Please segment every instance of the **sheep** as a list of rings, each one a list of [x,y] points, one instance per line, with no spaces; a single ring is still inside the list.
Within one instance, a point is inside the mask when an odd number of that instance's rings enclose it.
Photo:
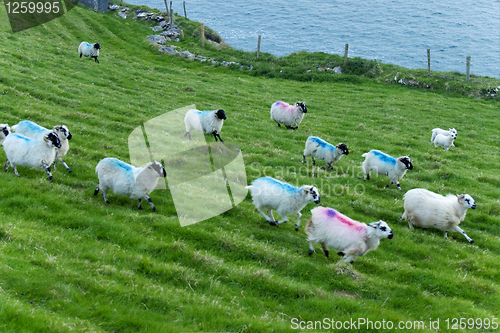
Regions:
[[[72,135],[69,130],[65,125],[58,125],[53,127],[52,131],[33,122],[28,120],[24,120],[13,126],[12,125],[12,129],[17,133],[23,135],[27,137],[36,139],[42,137],[48,133],[53,132],[57,134],[61,142],[61,147],[56,150],[56,154],[53,165],[55,171],[56,167],[55,161],[60,161],[65,167],[68,172],[73,172],[62,158],[66,155],[69,149],[69,144],[68,140],[72,139]]]
[[[34,139],[15,133],[8,135],[2,143],[6,154],[7,160],[3,171],[7,171],[10,165],[13,169],[16,176],[20,176],[17,170],[16,165],[31,167],[41,168],[45,169],[49,181],[52,180],[52,175],[50,171],[50,166],[54,160],[56,154],[55,149],[61,147],[61,143],[56,133],[51,132],[41,137],[43,138]]]
[[[391,184],[395,183],[400,191],[402,192],[398,179],[401,179],[407,171],[413,169],[413,164],[408,156],[402,156],[396,159],[378,150],[371,150],[371,151],[362,155],[365,159],[362,165],[364,173],[364,180],[370,180],[370,171],[373,170],[379,175],[387,175],[391,182],[384,188],[388,188]]]
[[[436,136],[433,143],[437,149],[438,144],[440,146],[447,151],[448,151],[450,146],[451,146],[455,147],[453,143],[453,141],[456,137],[454,133],[450,133],[450,135],[448,136],[441,134],[436,135]]]
[[[442,134],[448,136],[452,134],[455,134],[455,139],[457,136],[457,132],[455,128],[451,128],[447,131],[440,128],[434,128],[432,131],[431,139],[431,143],[435,143],[434,142],[435,137],[439,134]],[[453,146],[454,148],[454,145]]]
[[[84,42],[81,42],[78,48],[78,52],[81,59],[82,55],[85,55],[83,56],[94,58],[95,62],[99,63],[98,57],[99,55],[99,49],[101,48],[99,43],[91,44],[87,42],[83,41]]]
[[[0,124],[0,144],[10,133],[10,126],[9,128],[8,124]]]
[[[223,125],[223,121],[227,118],[223,109],[219,109],[211,111],[201,111],[194,109],[190,109],[186,114],[184,120],[186,128],[186,134],[183,136],[189,136],[190,141],[192,139],[190,133],[193,130],[204,132],[208,134],[213,134],[216,142],[218,138],[222,143],[224,142],[221,138],[219,134]]]
[[[271,225],[278,227],[280,224],[288,221],[287,214],[297,214],[298,218],[294,230],[298,231],[302,215],[300,212],[308,203],[312,201],[319,205],[320,201],[320,196],[316,187],[308,185],[297,187],[270,177],[262,177],[255,180],[251,185],[245,188],[251,191],[254,204],[259,212],[267,221]],[[279,222],[275,220],[272,213],[272,209],[275,209],[282,218]],[[269,216],[264,213],[263,208],[266,208]]]
[[[336,146],[333,145],[319,138],[320,137],[310,136],[306,141],[304,150],[303,155],[303,162],[306,163],[306,156],[311,156],[312,158],[313,165],[315,165],[315,157],[324,160],[328,165],[328,167],[322,167],[325,169],[329,168],[333,170],[332,163],[338,162],[343,155],[348,155],[349,152],[345,143],[340,143]]]
[[[468,208],[476,209],[476,205],[474,199],[468,194],[455,195],[449,194],[445,197],[422,188],[417,188],[408,191],[404,196],[404,212],[399,221],[406,219],[409,224],[409,228],[416,226],[423,228],[433,228],[444,231],[444,237],[447,238],[447,232],[452,232],[456,231],[464,235],[469,243],[475,242],[469,237],[465,233],[458,225],[465,219],[466,213]]]
[[[307,110],[305,102],[298,102],[293,106],[281,101],[276,101],[278,102],[273,103],[270,112],[272,121],[273,120],[277,123],[280,128],[283,123],[287,129],[297,129],[301,122]]]
[[[151,206],[154,212],[159,213],[148,195],[156,188],[159,177],[166,178],[166,173],[160,162],[151,162],[142,167],[135,167],[116,158],[103,158],[97,165],[95,171],[97,173],[99,181],[94,193],[96,196],[101,190],[103,198],[106,203],[110,203],[106,196],[106,190],[111,189],[115,194],[127,196],[132,199],[138,199],[138,209],[142,211],[141,199],[147,200]]]
[[[375,250],[378,246],[382,238],[393,239],[393,234],[391,228],[383,221],[373,222],[368,225],[355,221],[335,210],[331,208],[319,206],[311,210],[312,218],[308,223],[306,227],[306,234],[308,235],[309,249],[309,255],[314,254],[314,248],[313,243],[320,243],[323,249],[325,256],[329,258],[329,247],[335,249],[339,255],[344,257],[343,261],[347,263],[353,263],[357,256],[362,256],[371,250]]]

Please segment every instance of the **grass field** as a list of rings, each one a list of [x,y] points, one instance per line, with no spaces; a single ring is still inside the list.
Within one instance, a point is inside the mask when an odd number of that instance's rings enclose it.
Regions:
[[[438,320],[442,332],[464,317],[461,331],[492,332],[500,316],[500,200],[500,144],[499,99],[469,98],[463,94],[412,88],[353,75],[321,82],[263,76],[160,54],[146,41],[152,30],[146,23],[120,19],[115,13],[101,14],[79,6],[58,19],[32,29],[12,34],[3,3],[0,7],[0,123],[14,124],[27,118],[47,127],[63,123],[72,131],[71,148],[65,160],[74,172],[68,173],[60,164],[49,183],[44,171],[19,167],[20,179],[10,171],[0,173],[0,332],[327,332],[325,322],[371,320],[373,328],[358,325],[353,331],[394,331],[400,324],[419,332],[435,332],[429,322]],[[339,256],[324,257],[318,245],[315,254],[309,257],[304,227],[314,204],[306,206],[300,231],[294,232],[295,216],[278,228],[269,226],[253,206],[249,197],[227,213],[187,227],[180,226],[169,190],[156,190],[150,195],[160,213],[155,215],[146,203],[139,212],[136,201],[109,193],[109,205],[93,194],[97,181],[95,166],[103,157],[116,157],[130,162],[127,139],[133,130],[151,118],[193,104],[203,110],[224,109],[228,118],[220,134],[226,142],[241,147],[249,182],[266,174],[294,184],[317,185],[323,206],[330,206],[357,220],[368,223],[382,219],[390,225],[395,236],[351,265],[342,263]],[[468,193],[476,200],[477,210],[470,210],[461,226],[476,243],[470,245],[460,233],[449,233],[449,240],[438,230],[409,229],[407,223],[396,220],[402,215],[404,191],[420,187],[442,194]],[[360,154],[377,148],[394,156],[410,155],[415,168],[401,180],[402,193],[394,186],[384,189],[389,180],[381,175],[363,183]],[[329,173],[301,161],[304,144],[309,135],[317,135],[332,143],[345,142],[350,150]],[[298,130],[279,128],[269,118],[270,105],[276,101],[306,101],[308,112]],[[430,144],[431,128],[457,128],[456,147],[447,152]],[[101,43],[100,64],[76,54],[82,40]],[[218,51],[207,46],[207,55],[225,57],[250,62],[252,55],[229,49]],[[179,44],[198,54],[204,52],[192,36],[195,23],[185,23],[186,40]],[[483,83],[500,86],[500,80],[475,78]],[[0,152],[1,166],[6,156]]]

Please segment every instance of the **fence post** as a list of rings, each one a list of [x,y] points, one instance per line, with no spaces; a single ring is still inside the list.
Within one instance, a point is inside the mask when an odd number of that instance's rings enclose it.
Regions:
[[[181,36],[183,40],[185,39],[184,35],[184,31],[182,29],[181,32]]]
[[[205,23],[201,22],[201,33],[202,47],[204,47],[205,43],[205,33],[204,24]]]
[[[167,2],[167,0],[164,0],[164,3],[166,8],[166,12],[167,20],[169,20],[169,10]]]
[[[174,23],[173,11],[172,6],[172,1],[170,1],[170,8],[169,12],[170,18],[170,24],[173,25]]]
[[[471,56],[467,56],[466,59],[466,81],[469,81],[470,75],[470,68]]]
[[[427,52],[428,68],[428,75],[431,75],[431,69],[430,54],[430,50],[428,47]]]
[[[185,18],[187,19],[186,7],[186,3],[187,2],[183,1],[183,5],[184,13]]]
[[[344,62],[344,65],[346,65],[348,57],[348,52],[349,44],[345,44]]]
[[[258,38],[257,54],[257,59],[258,59],[260,54],[261,38],[263,36],[259,35]]]

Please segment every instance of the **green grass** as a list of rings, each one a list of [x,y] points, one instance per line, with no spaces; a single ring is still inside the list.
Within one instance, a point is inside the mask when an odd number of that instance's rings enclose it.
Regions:
[[[74,135],[66,161],[73,171],[70,175],[60,164],[50,184],[43,171],[19,167],[20,179],[10,170],[0,175],[0,332],[292,332],[292,317],[307,321],[366,319],[405,322],[437,320],[446,332],[446,318],[491,318],[500,316],[500,249],[499,168],[500,128],[498,99],[475,99],[452,91],[426,90],[385,83],[384,79],[350,75],[330,80],[301,80],[294,76],[287,79],[199,63],[159,53],[146,41],[151,31],[147,24],[118,18],[115,13],[101,14],[79,6],[55,21],[12,35],[4,7],[0,5],[0,122],[12,125],[26,118],[46,126],[65,123]],[[322,203],[364,223],[384,219],[396,234],[393,240],[382,240],[379,248],[347,266],[337,257],[324,258],[318,245],[316,254],[310,257],[303,227],[314,204],[307,205],[299,233],[292,229],[296,218],[278,228],[270,227],[254,208],[249,197],[237,207],[217,217],[186,227],[180,227],[169,190],[157,190],[150,195],[160,213],[155,215],[147,204],[138,212],[135,200],[108,194],[111,205],[92,195],[97,183],[94,167],[102,157],[116,157],[129,161],[127,139],[131,132],[149,119],[194,103],[200,109],[224,108],[228,117],[220,136],[242,148],[249,182],[265,174],[296,184],[312,184],[320,189]],[[469,211],[461,226],[476,243],[470,245],[460,233],[450,233],[448,240],[437,230],[408,229],[407,223],[396,221],[403,211],[403,195],[395,187],[384,189],[388,178],[381,176],[362,182],[361,154],[371,149],[380,149],[394,156],[410,155],[415,167],[401,181],[402,190],[421,187],[440,193],[469,193],[476,201],[478,209]],[[333,143],[345,142],[351,152],[336,164],[336,172],[326,172],[302,163],[302,149],[308,135],[317,135]],[[277,100],[292,102],[305,99],[309,111],[297,131],[280,129],[269,118],[270,105]],[[254,55],[227,48],[217,50],[211,46],[202,51],[198,39],[187,33],[180,46],[197,54],[250,63]],[[459,131],[455,146],[447,152],[428,143],[433,127],[454,127]],[[82,40],[101,43],[100,64],[77,56],[77,47]],[[184,21],[185,32],[194,31],[197,24]],[[479,78],[494,86],[499,80]]]

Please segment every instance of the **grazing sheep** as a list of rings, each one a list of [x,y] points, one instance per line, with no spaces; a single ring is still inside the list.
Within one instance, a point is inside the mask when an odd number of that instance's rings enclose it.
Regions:
[[[312,218],[308,223],[306,227],[306,234],[308,235],[309,247],[309,255],[314,254],[314,248],[313,243],[320,243],[327,258],[329,255],[329,247],[335,249],[339,255],[343,256],[346,263],[354,262],[357,256],[362,256],[371,250],[375,250],[380,243],[380,239],[384,238],[393,239],[393,234],[391,228],[383,221],[373,222],[368,225],[355,221],[331,208],[325,207],[317,207],[311,210]]]
[[[64,125],[54,126],[52,131],[33,122],[28,120],[24,120],[13,126],[12,125],[12,129],[17,133],[23,135],[27,137],[36,139],[42,137],[48,133],[53,132],[57,134],[61,142],[61,147],[56,150],[56,155],[54,161],[54,170],[56,170],[56,166],[55,161],[60,161],[64,165],[68,172],[73,172],[62,158],[66,155],[69,149],[69,144],[68,140],[72,139],[72,136],[68,128]]]
[[[6,153],[7,159],[4,169],[4,172],[8,170],[9,165],[12,167],[16,176],[20,176],[17,170],[16,165],[46,169],[45,170],[49,181],[52,180],[52,175],[50,171],[50,166],[53,162],[56,154],[55,149],[61,147],[61,143],[56,133],[51,132],[38,139],[29,138],[16,133],[11,134],[6,137],[2,144]]]
[[[8,124],[0,124],[0,144],[10,133],[10,126],[9,128]]]
[[[431,143],[435,143],[434,142],[435,137],[439,134],[442,134],[448,136],[452,134],[454,134],[456,139],[457,136],[457,132],[455,128],[451,128],[447,131],[439,128],[434,128],[432,131],[431,139]]]
[[[226,117],[224,110],[220,109],[212,111],[201,111],[194,109],[190,109],[186,114],[184,119],[186,128],[186,133],[184,136],[188,135],[190,140],[192,139],[190,133],[193,130],[204,132],[208,134],[213,134],[216,142],[218,138],[222,143],[223,141],[219,134],[223,125],[223,121],[227,118]]]
[[[320,137],[311,136],[306,140],[305,149],[303,155],[303,162],[306,163],[306,156],[311,156],[312,158],[313,165],[315,165],[315,157],[324,160],[328,165],[328,167],[324,167],[324,169],[333,169],[332,163],[338,162],[343,155],[348,155],[349,152],[345,143],[340,143],[336,146],[333,145],[319,138]]]
[[[287,129],[297,129],[301,122],[307,110],[305,102],[298,102],[293,106],[281,101],[276,101],[278,102],[273,103],[270,112],[272,121],[273,120],[277,123],[280,128],[283,123]]]
[[[84,56],[94,58],[95,62],[99,63],[98,59],[97,59],[99,55],[99,49],[101,48],[99,43],[91,44],[87,42],[83,41],[80,45],[79,44],[78,51],[80,58],[81,58],[83,54]]]
[[[255,180],[252,185],[245,187],[251,191],[253,202],[260,214],[272,225],[278,227],[280,224],[288,221],[287,214],[298,214],[298,219],[295,226],[295,230],[298,231],[301,217],[302,216],[300,212],[309,202],[313,201],[317,204],[321,203],[319,193],[316,187],[307,185],[297,187],[270,177],[263,177]],[[275,221],[272,212],[274,208],[283,219],[279,221]],[[267,209],[269,216],[264,213],[263,208]]]
[[[396,159],[378,150],[371,150],[371,151],[362,155],[365,159],[362,165],[364,173],[364,180],[370,179],[370,171],[373,170],[379,175],[387,175],[391,182],[385,187],[388,188],[391,184],[395,183],[400,191],[402,191],[398,180],[402,178],[408,170],[412,170],[413,166],[409,157],[407,156],[403,156]]]
[[[444,237],[447,238],[447,232],[451,232],[456,231],[461,233],[471,243],[475,242],[471,238],[467,236],[463,230],[457,226],[464,220],[468,208],[476,209],[476,205],[474,200],[469,194],[463,194],[456,196],[449,193],[446,197],[421,188],[409,190],[404,196],[404,207],[405,211],[399,220],[407,219],[409,227],[413,229],[413,225],[423,228],[433,228],[444,231]]]
[[[138,209],[142,210],[141,199],[147,200],[151,206],[154,212],[157,212],[156,208],[148,195],[156,188],[158,181],[160,177],[166,178],[166,173],[160,162],[151,162],[142,167],[135,167],[129,164],[115,158],[104,158],[98,164],[95,170],[98,175],[99,182],[94,192],[96,196],[101,189],[104,202],[110,203],[106,196],[106,190],[111,189],[115,194],[127,196],[132,199],[138,199]]]
[[[450,146],[451,146],[455,147],[453,143],[453,141],[456,137],[454,133],[452,133],[448,136],[441,134],[436,135],[436,136],[433,143],[437,149],[438,144],[440,146],[447,151],[448,151]]]

